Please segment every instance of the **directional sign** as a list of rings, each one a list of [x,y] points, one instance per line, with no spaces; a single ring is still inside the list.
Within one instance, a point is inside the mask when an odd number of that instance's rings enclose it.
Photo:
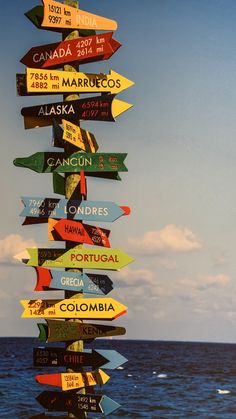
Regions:
[[[24,157],[16,158],[13,162],[15,166],[27,168],[39,173],[50,173],[54,171],[61,173],[78,173],[82,170],[86,172],[98,172],[127,171],[127,169],[123,162],[128,154],[126,153],[81,153],[77,152],[72,154],[66,158],[65,153],[57,152],[38,152],[28,157]]]
[[[133,261],[133,258],[119,249],[98,249],[94,248],[90,249],[85,248],[80,245],[66,251],[65,249],[27,248],[26,252],[27,254],[23,261],[26,265],[31,266],[55,267],[62,268],[60,267],[87,269],[100,269],[115,270],[120,269]]]
[[[40,5],[34,7],[25,13],[25,16],[39,29],[46,29],[55,32],[62,32],[62,28],[42,28],[41,25],[43,20],[44,12],[44,7]],[[83,37],[94,35],[96,34],[96,31],[92,29],[91,30],[87,29],[80,29],[79,32],[80,36]]]
[[[25,129],[35,128],[52,125],[52,120],[55,119],[60,122],[64,119],[67,119],[71,121],[75,121],[79,119],[85,120],[106,121],[110,122],[115,121],[115,118],[126,111],[134,105],[130,104],[119,100],[115,98],[115,95],[105,94],[104,95],[64,102],[60,102],[22,108],[21,113],[24,117]]]
[[[58,147],[64,148],[66,143],[70,143],[75,147],[87,152],[94,153],[99,149],[95,136],[90,132],[82,129],[78,126],[67,120],[62,120],[63,130],[57,121],[53,121],[53,146]]]
[[[63,366],[69,368],[87,367],[90,366],[94,369],[99,369],[97,368],[103,367],[103,369],[116,369],[127,361],[129,361],[115,350],[87,350],[87,349],[82,352],[78,352],[68,351],[63,348],[46,347],[44,348],[33,348],[33,365],[36,367],[59,367]]]
[[[99,320],[114,320],[127,312],[127,307],[114,299],[105,297],[106,298],[93,298],[54,300],[22,300],[20,301],[24,309],[22,316],[24,318],[73,318]]]
[[[36,375],[35,378],[38,383],[60,387],[65,391],[80,388],[97,385],[98,384],[102,385],[108,381],[110,377],[103,371],[100,368],[98,371],[86,372],[79,373],[77,372],[70,373],[48,374]]]
[[[81,340],[89,340],[99,338],[124,335],[126,333],[126,329],[124,327],[120,327],[100,324],[85,323],[71,322],[59,320],[52,320],[46,319],[47,324],[43,323],[39,323],[38,326],[40,332],[39,335],[39,340],[42,342],[59,342]]]
[[[117,23],[113,20],[102,17],[64,4],[51,0],[43,0],[44,8],[44,17],[41,26],[46,28],[50,28],[75,29],[83,29],[106,30],[117,30]]]
[[[75,60],[79,65],[97,61],[109,59],[121,46],[119,42],[112,38],[113,32],[99,34],[85,37],[84,38],[67,40],[56,43],[33,47],[27,53],[20,61],[28,67],[37,68],[57,68],[61,67],[67,63],[73,63]]]
[[[59,289],[70,291],[75,291],[78,293],[82,292],[85,293],[96,294],[98,295],[107,294],[113,289],[112,285],[113,283],[107,275],[104,275],[75,272],[55,270],[49,270],[45,268],[35,267],[37,274],[37,284],[34,291],[43,291]]]
[[[110,398],[104,395],[100,395],[88,394],[85,395],[59,392],[53,391],[43,391],[36,399],[44,408],[50,411],[56,411],[60,412],[67,411],[78,415],[82,412],[86,412],[103,413],[104,415],[108,415],[116,410],[121,406]],[[45,419],[49,418],[47,417],[45,416]],[[55,419],[55,416],[52,417]]]
[[[110,93],[117,94],[134,85],[134,82],[119,74],[112,70],[108,75],[100,73],[101,74],[93,74],[80,72],[53,70],[26,68],[26,89],[28,93],[56,93],[54,94],[71,92],[86,93]]]
[[[19,216],[43,218],[47,220],[49,217],[57,219],[68,219],[90,221],[112,222],[124,215],[129,215],[130,211],[130,208],[125,206],[119,206],[113,202],[101,201],[91,201],[87,200],[81,201],[53,198],[31,197],[22,197],[22,201],[25,207]]]
[[[79,221],[67,220],[62,219],[60,220],[48,219],[48,239],[54,241],[69,241],[78,243],[84,243],[99,246],[106,247],[110,247],[110,243],[108,239],[110,231],[99,227],[83,224]]]
[[[95,350],[88,352],[79,352],[67,351],[63,348],[48,347],[44,348],[33,348],[33,365],[36,367],[53,367],[64,366],[70,368],[86,367],[90,366],[94,369],[98,369],[108,362],[108,359]]]

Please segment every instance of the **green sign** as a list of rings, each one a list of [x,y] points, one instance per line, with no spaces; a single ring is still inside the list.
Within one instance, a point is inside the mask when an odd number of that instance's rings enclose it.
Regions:
[[[28,168],[39,173],[50,173],[55,171],[60,173],[71,172],[77,173],[82,170],[88,172],[108,172],[127,171],[127,169],[123,162],[128,154],[126,153],[85,153],[75,152],[68,157],[63,152],[38,152],[28,157],[16,158],[13,165]]]

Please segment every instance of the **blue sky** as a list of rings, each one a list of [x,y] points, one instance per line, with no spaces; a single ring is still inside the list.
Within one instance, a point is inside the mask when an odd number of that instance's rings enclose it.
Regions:
[[[81,71],[105,73],[112,69],[135,81],[135,86],[119,95],[119,99],[135,104],[133,108],[112,123],[94,122],[82,122],[81,127],[93,131],[102,152],[127,152],[128,173],[121,174],[122,182],[88,179],[88,199],[113,201],[133,208],[131,215],[103,227],[111,229],[111,247],[120,247],[135,258],[135,262],[119,272],[111,273],[116,289],[109,295],[128,306],[128,313],[115,323],[127,327],[127,338],[150,339],[220,341],[235,342],[236,303],[235,268],[236,195],[235,188],[236,169],[235,165],[236,147],[235,143],[236,125],[235,113],[236,95],[236,30],[235,26],[236,3],[229,0],[156,0],[119,2],[115,0],[80,0],[81,9],[115,19],[119,26],[114,37],[123,45],[109,61],[81,66]],[[47,102],[45,97],[16,97],[15,74],[24,72],[24,67],[19,61],[31,47],[59,41],[61,34],[36,29],[24,16],[24,12],[38,4],[32,0],[22,1],[6,2],[2,16],[1,70],[0,89],[2,99],[0,116],[1,128],[1,166],[2,180],[0,184],[2,203],[0,210],[0,335],[37,336],[36,322],[20,318],[22,311],[18,300],[42,297],[49,298],[48,294],[33,293],[35,274],[33,269],[14,262],[13,255],[32,245],[59,247],[47,241],[47,226],[21,226],[21,207],[20,196],[53,196],[51,174],[39,174],[13,166],[12,162],[16,157],[27,156],[38,151],[51,151],[51,127],[24,131],[20,108]],[[48,102],[55,102],[55,96],[48,96]],[[62,293],[55,293],[54,298],[62,297]]]

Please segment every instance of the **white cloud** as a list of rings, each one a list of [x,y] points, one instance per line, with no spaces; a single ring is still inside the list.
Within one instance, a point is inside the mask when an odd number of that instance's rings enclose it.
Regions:
[[[196,282],[196,287],[201,290],[204,290],[213,287],[224,287],[228,285],[231,281],[231,278],[227,275],[223,274],[220,274],[216,275],[211,275],[199,276]]]
[[[3,264],[11,264],[16,263],[14,259],[14,255],[20,252],[25,250],[28,247],[34,247],[36,246],[36,242],[32,239],[26,239],[21,236],[22,235],[15,234],[11,234],[0,240],[0,263]]]
[[[151,285],[154,281],[154,273],[147,269],[132,269],[128,267],[123,268],[119,274],[119,278],[118,278],[122,285],[131,286],[139,284],[142,285]]]
[[[187,228],[179,228],[172,224],[166,226],[162,229],[158,231],[150,231],[144,234],[143,238],[130,238],[129,243],[134,250],[141,251],[146,254],[152,255],[167,251],[176,252],[190,252],[195,250],[199,250],[202,246],[199,241],[191,230]]]

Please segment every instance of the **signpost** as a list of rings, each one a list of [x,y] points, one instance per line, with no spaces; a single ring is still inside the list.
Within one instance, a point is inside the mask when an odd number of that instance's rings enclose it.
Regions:
[[[82,170],[86,172],[100,172],[127,171],[127,169],[123,162],[128,154],[126,153],[83,153],[77,152],[72,154],[67,158],[64,153],[58,152],[38,152],[28,157],[16,158],[13,162],[15,166],[27,168],[39,173],[50,173],[54,171],[61,173],[71,172],[69,173],[78,173]]]
[[[107,275],[92,274],[86,273],[88,274],[77,272],[68,272],[57,270],[49,270],[45,268],[39,267],[35,267],[37,275],[37,284],[34,291],[48,291],[58,289],[70,291],[74,291],[78,293],[82,292],[87,293],[102,295],[103,294],[107,294],[113,289],[112,285],[113,283]]]
[[[26,265],[31,266],[57,267],[59,268],[67,266],[69,268],[100,269],[115,270],[120,269],[133,261],[133,258],[119,249],[95,249],[89,249],[77,246],[69,250],[63,249],[31,248],[27,248],[28,257],[22,260]]]
[[[86,367],[90,366],[94,369],[99,369],[97,368],[103,367],[103,369],[115,369],[127,362],[127,359],[120,354],[116,351],[112,350],[87,350],[87,349],[82,352],[78,352],[68,351],[62,348],[48,347],[43,348],[33,348],[33,361],[35,367],[53,367],[64,366],[72,369],[81,366]]]
[[[104,33],[88,36],[81,39],[72,39],[63,41],[56,43],[33,47],[25,55],[20,61],[28,67],[37,68],[57,68],[61,67],[67,63],[77,62],[79,65],[97,61],[108,60],[121,46],[121,44],[113,38],[113,32]]]
[[[113,222],[122,216],[130,214],[130,208],[126,206],[119,206],[113,202],[103,201],[94,201],[84,200],[84,201],[53,198],[33,197],[22,197],[22,202],[25,207],[20,215],[24,217],[29,217],[45,219],[51,218],[60,219],[68,219],[90,221],[109,222]]]
[[[70,373],[48,374],[36,375],[35,377],[36,381],[40,384],[52,385],[53,386],[61,387],[63,391],[66,391],[85,387],[105,384],[110,378],[105,372],[100,369],[98,371],[86,372],[79,373],[75,372]]]
[[[81,223],[77,221],[60,219],[60,220],[48,219],[48,239],[54,241],[66,241],[77,242],[104,247],[110,247],[110,243],[108,239],[110,231],[102,228],[86,224]]]
[[[132,257],[118,249],[110,248],[110,231],[99,226],[84,224],[84,221],[112,222],[124,215],[129,215],[130,207],[119,206],[113,202],[87,200],[87,185],[86,176],[98,177],[106,179],[121,180],[118,172],[128,170],[124,164],[127,153],[98,153],[98,146],[95,136],[90,132],[80,128],[80,120],[112,122],[133,105],[117,99],[116,95],[135,84],[130,80],[111,70],[109,74],[79,72],[79,65],[109,59],[122,45],[112,37],[117,25],[116,21],[79,9],[77,0],[64,0],[64,3],[52,0],[42,0],[43,6],[38,5],[25,14],[38,28],[62,33],[62,40],[56,43],[32,47],[20,61],[28,67],[25,74],[17,74],[17,90],[19,95],[42,95],[63,93],[63,101],[21,108],[25,129],[53,126],[53,146],[64,148],[63,152],[38,152],[30,156],[14,159],[15,166],[25,167],[40,173],[52,173],[54,192],[63,195],[66,199],[29,197],[21,198],[24,206],[21,216],[26,217],[23,225],[36,224],[48,222],[48,239],[55,241],[65,241],[65,248],[30,248],[15,257],[27,265],[35,267],[37,275],[36,291],[65,290],[63,299],[21,300],[24,311],[21,317],[46,319],[46,323],[39,323],[39,340],[43,342],[66,342],[66,348],[33,348],[34,367],[66,367],[68,372],[36,375],[37,383],[61,387],[66,393],[47,391],[41,393],[37,399],[45,409],[57,412],[66,411],[69,417],[86,418],[89,412],[107,415],[121,406],[103,394],[95,395],[93,389],[89,392],[88,387],[106,383],[110,377],[98,368],[115,369],[128,360],[114,350],[86,350],[83,345],[97,338],[125,335],[125,328],[100,324],[84,323],[83,320],[112,320],[126,313],[127,307],[112,298],[99,296],[109,293],[113,288],[112,280],[105,274],[84,273],[83,269],[94,269],[117,270],[133,261]],[[77,93],[97,93],[94,97],[80,98]],[[30,419],[55,418],[44,414],[39,414]],[[85,293],[98,295],[96,298],[83,298]],[[84,371],[83,367],[92,367],[94,371]],[[47,269],[47,267],[65,268],[65,270]],[[93,247],[84,248],[83,242]],[[94,31],[110,31],[105,34]],[[62,419],[66,417],[55,416]]]
[[[99,324],[85,323],[67,322],[58,320],[54,320],[46,319],[47,324],[43,323],[38,323],[39,333],[39,340],[42,342],[59,342],[81,340],[92,340],[90,339],[118,336],[125,335],[126,331],[125,327],[121,327]]]
[[[68,411],[74,413],[75,415],[79,414],[81,410],[86,412],[103,413],[104,415],[108,415],[116,411],[120,406],[120,405],[107,396],[103,395],[88,394],[84,395],[67,393],[52,391],[44,391],[36,398],[39,403],[46,409],[50,411],[55,411],[59,412]],[[36,415],[34,418],[37,419]],[[52,417],[55,419],[55,416]]]
[[[60,122],[65,118],[73,122],[78,119],[85,120],[101,121],[114,122],[116,117],[120,115],[132,107],[134,105],[116,99],[114,94],[103,94],[105,95],[68,101],[66,102],[59,102],[27,107],[22,108],[21,113],[24,118],[25,129],[28,129],[52,125],[52,120],[54,119]]]
[[[90,298],[76,299],[52,300],[22,300],[20,301],[24,309],[22,316],[24,318],[73,318],[99,320],[114,320],[127,312],[127,307],[112,298],[105,297],[103,298]]]

